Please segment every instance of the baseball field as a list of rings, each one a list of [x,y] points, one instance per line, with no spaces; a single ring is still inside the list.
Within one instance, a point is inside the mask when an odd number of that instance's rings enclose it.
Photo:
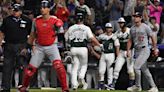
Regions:
[[[70,90],[70,92],[129,92],[125,90],[114,90],[116,91],[103,90],[99,91],[101,90],[83,90],[79,89],[76,91]],[[61,90],[57,89],[56,90],[48,89],[30,89],[29,92],[61,92]],[[17,92],[17,90],[16,89],[12,89],[11,92]],[[143,91],[141,92],[145,92],[147,91]],[[160,91],[160,92],[164,92],[164,91]]]

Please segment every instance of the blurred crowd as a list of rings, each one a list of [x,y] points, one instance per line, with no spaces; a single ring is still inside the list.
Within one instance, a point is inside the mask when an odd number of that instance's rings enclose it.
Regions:
[[[124,17],[126,21],[127,26],[131,28],[132,22],[132,14],[136,11],[142,12],[143,16],[143,21],[152,27],[151,28],[158,26],[157,27],[157,33],[159,37],[159,42],[162,42],[163,34],[162,30],[164,29],[163,26],[163,19],[164,21],[163,15],[164,17],[163,10],[163,1],[157,0],[48,0],[51,1],[51,14],[56,16],[63,20],[65,22],[64,29],[66,29],[71,25],[75,23],[74,16],[75,18],[75,11],[76,7],[85,8],[84,11],[87,17],[86,18],[86,24],[90,26],[93,30],[91,31],[95,31],[96,26],[100,26],[104,27],[104,24],[110,21],[114,26],[113,26],[115,31],[119,29],[117,22],[116,22],[120,17]],[[31,19],[39,15],[40,9],[40,1],[38,0],[32,1],[34,0],[1,0],[0,3],[0,21],[2,21],[4,17],[9,16],[12,12],[12,4],[16,2],[21,4],[24,8],[24,14],[28,15]]]
[[[58,35],[59,44],[58,44],[61,51],[62,52],[65,43],[64,38],[64,34],[71,25],[75,24],[75,11],[78,12],[82,12],[85,16],[84,23],[89,26],[92,30],[92,31],[96,36],[103,33],[103,30],[105,30],[105,25],[108,21],[109,22],[111,23],[113,28],[113,32],[115,32],[120,29],[119,28],[118,20],[121,16],[122,17],[124,18],[126,22],[126,26],[130,28],[133,24],[132,19],[132,15],[136,12],[140,12],[142,15],[143,22],[150,26],[150,27],[157,36],[158,40],[158,44],[164,44],[164,1],[162,0],[109,0],[49,0],[51,3],[51,14],[56,16],[61,19],[64,23],[64,27],[60,29],[61,34]],[[40,15],[40,0],[0,0],[0,25],[2,24],[3,18],[4,18],[12,14],[12,4],[14,3],[18,3],[22,5],[23,7],[23,14],[27,15],[32,21],[36,16]],[[42,86],[49,87],[56,87],[57,85],[57,79],[54,83],[54,80],[50,82],[51,77],[46,75],[50,75],[51,68],[43,68],[41,67],[38,71],[38,77],[37,75],[38,82],[37,87],[44,87]],[[88,68],[88,73],[91,75],[87,75],[87,79],[92,77],[93,76],[98,76],[97,71],[90,71],[94,68],[90,67],[92,68]],[[15,68],[14,84],[16,88],[18,84],[18,72]],[[67,65],[67,66],[68,75],[72,74],[70,69],[71,65]],[[98,88],[95,86],[98,84],[97,77],[94,77],[95,87],[93,88]],[[89,84],[88,88],[92,88],[94,87],[90,85]],[[91,80],[87,80],[88,83],[91,83]],[[52,73],[51,74],[54,74],[55,71],[51,71]],[[61,52],[62,56],[64,56],[64,53],[62,53]],[[47,61],[49,60],[44,59]]]

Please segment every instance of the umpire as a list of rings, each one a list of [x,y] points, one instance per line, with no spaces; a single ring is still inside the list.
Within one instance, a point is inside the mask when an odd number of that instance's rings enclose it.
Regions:
[[[11,78],[12,78],[11,76],[14,69],[14,65],[16,64],[16,57],[22,56],[26,56],[27,52],[27,50],[25,49],[27,46],[26,41],[27,43],[27,37],[30,32],[32,23],[32,21],[27,17],[22,14],[22,8],[20,4],[13,4],[13,11],[12,15],[8,16],[9,17],[4,18],[2,25],[0,28],[0,45],[2,45],[2,40],[4,39],[5,42],[4,47],[4,62],[3,66],[2,87],[1,92],[10,92]]]

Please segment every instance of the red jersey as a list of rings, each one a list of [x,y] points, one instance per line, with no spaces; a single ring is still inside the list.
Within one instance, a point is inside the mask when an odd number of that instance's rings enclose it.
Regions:
[[[56,38],[56,36],[55,25],[56,27],[60,27],[64,24],[63,23],[61,20],[54,16],[49,16],[51,17],[47,20],[45,20],[41,17],[43,16],[40,16],[36,18],[35,23],[37,37],[36,39],[38,44],[44,46],[48,46],[53,44]]]

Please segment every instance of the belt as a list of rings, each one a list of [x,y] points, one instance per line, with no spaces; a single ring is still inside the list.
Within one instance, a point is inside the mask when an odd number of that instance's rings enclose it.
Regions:
[[[138,49],[136,50],[141,49],[142,49],[146,47],[147,46],[142,46],[140,47],[135,47],[135,49]]]

